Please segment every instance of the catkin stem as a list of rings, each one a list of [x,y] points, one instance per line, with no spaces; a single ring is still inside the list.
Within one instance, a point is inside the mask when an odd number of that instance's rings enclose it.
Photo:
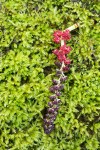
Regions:
[[[66,29],[70,31],[71,31],[79,27],[79,23],[77,23],[73,25],[68,28]]]

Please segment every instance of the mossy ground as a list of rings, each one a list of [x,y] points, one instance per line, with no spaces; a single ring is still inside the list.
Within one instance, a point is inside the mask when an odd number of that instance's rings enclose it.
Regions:
[[[98,0],[84,0],[78,1],[72,0],[23,0],[1,0],[0,5],[0,53],[1,57],[0,70],[0,150],[99,150],[100,130],[100,57],[100,45],[99,47],[100,40],[99,25],[100,21],[99,18],[100,4]],[[52,33],[58,29],[63,30],[77,22],[80,22],[80,27],[74,31],[71,32],[72,38],[67,44],[71,46],[72,50],[69,57],[72,60],[70,72],[68,74],[68,79],[61,97],[62,102],[60,108],[55,124],[55,130],[49,135],[44,134],[42,123],[44,110],[49,100],[48,96],[50,95],[49,88],[51,86],[52,80],[55,74],[55,67],[54,63],[56,58],[52,53],[53,48],[54,50],[58,46],[52,42]]]

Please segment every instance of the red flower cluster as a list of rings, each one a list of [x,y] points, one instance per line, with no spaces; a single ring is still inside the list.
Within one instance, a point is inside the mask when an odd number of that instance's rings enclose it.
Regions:
[[[68,30],[62,31],[59,30],[55,31],[53,35],[54,37],[53,41],[56,43],[60,43],[61,40],[69,40],[71,38],[70,33],[70,31]]]
[[[62,51],[60,51],[56,49],[56,50],[53,51],[53,52],[57,57],[60,62],[64,62],[66,64],[70,64],[70,60],[66,58],[65,54],[62,53]]]
[[[68,45],[67,47],[64,43],[64,45],[60,47],[60,50],[57,49],[52,52],[57,56],[57,57],[60,62],[64,62],[66,64],[70,64],[70,60],[66,58],[65,54],[68,54],[71,50],[71,49]]]
[[[69,53],[71,50],[71,49],[68,45],[67,47],[64,41],[64,45],[61,46],[59,50],[57,49],[56,48],[53,52],[57,57],[60,62],[64,62],[64,64],[70,64],[70,60],[66,58],[66,56],[65,55]],[[59,43],[61,40],[65,40],[63,41],[68,40],[69,40],[71,36],[70,35],[70,31],[68,30],[62,31],[58,30],[56,31],[55,31],[53,35],[54,37],[54,41],[55,43]]]

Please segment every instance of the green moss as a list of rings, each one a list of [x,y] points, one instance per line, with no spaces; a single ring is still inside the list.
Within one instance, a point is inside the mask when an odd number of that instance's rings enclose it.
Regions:
[[[0,150],[60,150],[99,150],[100,130],[99,116],[100,102],[100,66],[99,27],[99,13],[100,5],[98,0],[91,1],[81,0],[82,1],[66,0],[38,0],[34,1],[30,0],[5,0],[7,1],[1,0],[0,5],[0,54],[1,58],[0,69]],[[65,84],[65,88],[61,98],[62,102],[55,124],[55,130],[49,135],[45,135],[42,126],[42,120],[45,108],[49,100],[48,96],[50,95],[49,88],[51,84],[52,78],[55,74],[55,67],[54,62],[56,59],[52,52],[58,45],[54,44],[52,40],[52,33],[58,29],[63,30],[77,22],[80,22],[80,27],[74,31],[71,31],[72,37],[68,44],[73,48],[69,56],[72,61],[71,70],[68,74],[68,80]]]

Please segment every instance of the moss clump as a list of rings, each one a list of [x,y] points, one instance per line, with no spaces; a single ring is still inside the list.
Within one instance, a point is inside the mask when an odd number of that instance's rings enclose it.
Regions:
[[[1,0],[0,5],[0,54],[1,58],[0,69],[0,150],[54,150],[95,150],[99,149],[100,131],[99,115],[100,101],[100,66],[99,27],[99,1],[97,0],[92,1],[90,0],[86,2],[86,0],[77,1],[69,0],[33,0],[13,0]],[[48,95],[50,95],[49,88],[52,83],[51,81],[55,74],[55,65],[54,63],[56,58],[51,52],[58,46],[52,42],[52,33],[56,30],[63,30],[77,22],[80,22],[80,28],[72,32],[72,39],[67,43],[72,49],[69,58],[73,61],[71,65],[71,69],[68,74],[68,79],[65,83],[65,87],[61,97],[62,102],[55,124],[55,130],[50,135],[46,135],[43,130],[43,116],[45,112],[44,109],[47,105],[49,101]]]

